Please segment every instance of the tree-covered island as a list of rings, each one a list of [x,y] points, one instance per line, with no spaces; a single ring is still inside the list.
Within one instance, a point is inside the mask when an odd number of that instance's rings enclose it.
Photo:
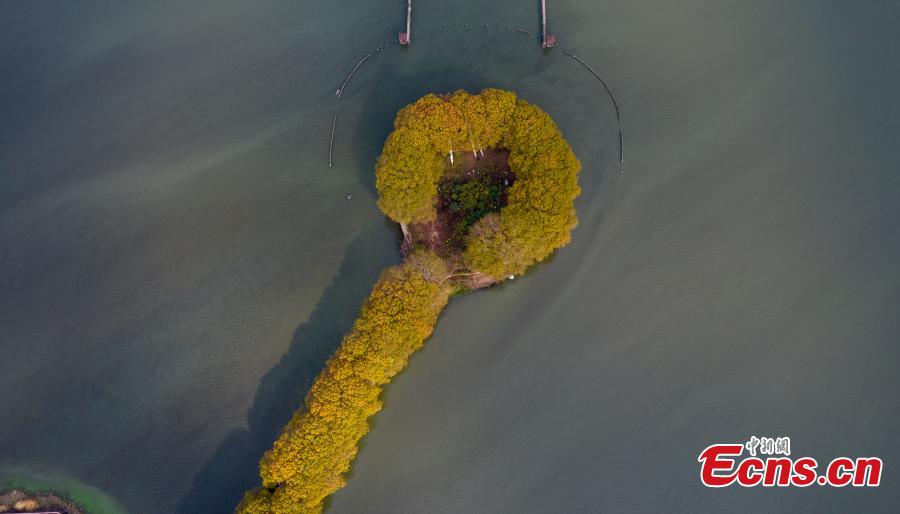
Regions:
[[[451,295],[491,285],[521,273],[570,241],[570,233],[577,223],[573,200],[581,193],[576,179],[581,166],[551,118],[544,111],[506,91],[489,88],[474,96],[462,90],[445,96],[429,94],[400,110],[375,167],[380,209],[402,227],[404,263],[385,270],[361,308],[360,315],[307,394],[305,408],[295,413],[274,445],[260,460],[261,487],[246,493],[236,512],[247,514],[321,513],[324,500],[346,484],[344,478],[369,427],[369,419],[381,409],[381,389],[406,366],[410,356],[424,344]]]

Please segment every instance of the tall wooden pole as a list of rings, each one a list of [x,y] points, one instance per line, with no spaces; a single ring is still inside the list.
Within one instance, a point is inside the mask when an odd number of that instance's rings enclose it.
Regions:
[[[546,0],[541,0],[542,27],[542,46],[547,48],[547,39],[546,16]]]
[[[411,18],[412,4],[412,0],[408,0],[407,13],[407,20],[406,27],[407,39],[411,44]]]

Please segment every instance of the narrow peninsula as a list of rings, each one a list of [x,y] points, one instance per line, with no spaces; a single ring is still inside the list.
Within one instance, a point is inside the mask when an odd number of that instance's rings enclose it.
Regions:
[[[325,499],[345,485],[345,479],[372,418],[382,407],[382,388],[406,366],[411,355],[423,346],[450,297],[516,277],[570,241],[570,232],[578,224],[573,200],[581,193],[577,180],[581,165],[549,115],[508,91],[489,88],[474,96],[462,90],[446,95],[429,94],[400,110],[375,167],[380,209],[401,227],[403,264],[385,269],[361,308],[359,317],[308,392],[304,408],[296,412],[272,447],[260,460],[261,486],[246,493],[236,512],[244,514],[309,514],[322,512]]]

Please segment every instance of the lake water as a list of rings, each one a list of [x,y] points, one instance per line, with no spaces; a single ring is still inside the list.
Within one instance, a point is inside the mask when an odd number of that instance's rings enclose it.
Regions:
[[[573,243],[525,278],[452,301],[427,346],[391,386],[346,488],[334,496],[329,513],[758,511],[893,511],[900,498],[893,468],[900,459],[897,363],[900,359],[900,104],[896,86],[900,80],[900,7],[894,2],[736,1],[550,2],[550,28],[563,47],[544,52],[537,43],[538,17],[537,2],[425,2],[415,5],[413,47],[403,50],[392,44],[403,23],[403,1],[338,2],[54,2],[17,0],[4,3],[0,17],[0,222],[0,482],[61,488],[101,509],[131,512],[229,512],[244,489],[256,483],[256,464],[352,321],[380,269],[399,261],[396,232],[375,207],[373,165],[397,109],[425,93],[488,87],[510,88],[551,113],[584,164]],[[708,490],[699,485],[697,454],[710,443],[743,441],[752,435],[790,435],[794,454],[826,461],[837,456],[880,456],[886,464],[879,489]],[[615,112],[600,83],[561,49],[572,50],[601,73],[616,93],[622,112],[626,161],[620,174]],[[338,108],[334,92],[359,58],[374,54],[351,79]],[[328,168],[328,136],[336,108],[335,167]]]

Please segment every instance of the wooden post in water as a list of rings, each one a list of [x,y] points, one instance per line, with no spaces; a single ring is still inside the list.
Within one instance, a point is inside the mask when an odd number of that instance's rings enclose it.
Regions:
[[[411,22],[412,0],[407,0],[407,9],[406,28],[406,32],[399,33],[399,43],[402,45],[411,45]]]
[[[408,43],[411,43],[411,18],[412,4],[412,0],[408,0],[406,30]]]
[[[542,33],[542,48],[550,48],[556,46],[556,40],[555,36],[547,33],[547,25],[546,4],[546,0],[541,0]]]

